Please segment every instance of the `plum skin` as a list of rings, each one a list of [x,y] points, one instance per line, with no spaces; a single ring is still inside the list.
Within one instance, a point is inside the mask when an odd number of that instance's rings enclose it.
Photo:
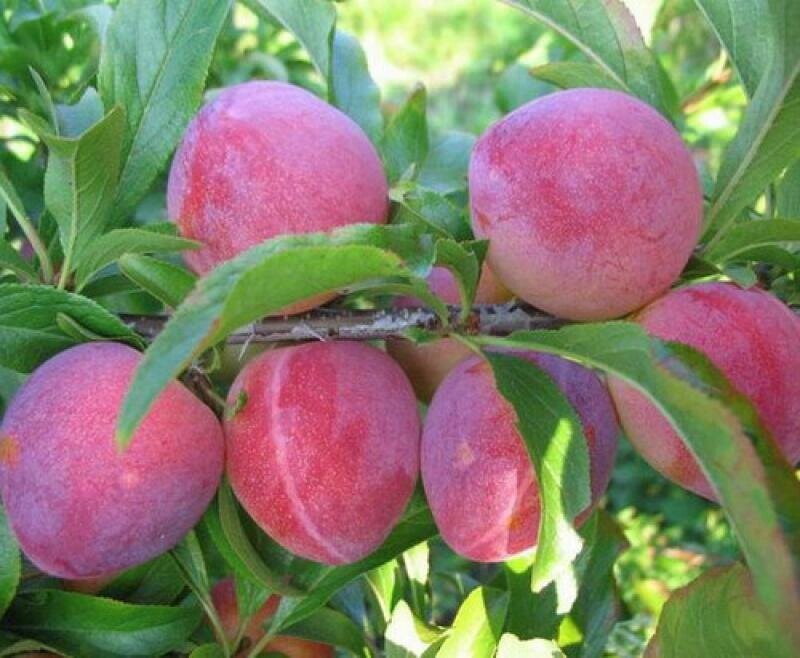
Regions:
[[[382,351],[364,344],[344,341],[311,343],[268,351],[246,365],[229,391],[229,405],[244,398],[244,406],[225,422],[228,476],[237,497],[257,524],[284,548],[303,557],[331,565],[352,563],[371,553],[382,543],[402,514],[412,494],[418,474],[420,424],[413,389],[399,366]]]
[[[497,391],[491,367],[485,360],[476,356],[462,362],[447,376],[432,400],[423,430],[421,461],[423,484],[434,518],[444,540],[458,554],[477,562],[500,562],[530,549],[537,544],[540,508],[536,475],[523,440],[516,427],[516,416],[511,405]],[[589,370],[569,361],[553,356],[530,352],[514,354],[532,361],[551,377],[574,407],[581,421],[588,444],[592,507],[608,485],[615,455],[619,428],[610,396],[598,376]],[[591,506],[578,517],[578,522],[585,520]]]
[[[222,262],[263,241],[281,235],[328,231],[352,223],[386,223],[388,211],[388,185],[378,153],[358,125],[343,113],[302,88],[276,81],[253,81],[226,88],[202,108],[190,124],[177,151],[169,175],[167,197],[168,216],[177,223],[181,235],[200,241],[204,247],[184,254],[187,264],[197,273],[203,275]],[[283,310],[292,313],[310,309],[333,296],[325,294]]]
[[[234,582],[232,578],[224,578],[216,583],[211,591],[212,602],[228,639],[234,640],[240,623]],[[272,652],[280,653],[289,658],[333,658],[334,654],[333,646],[304,639],[287,636],[277,636],[264,647],[262,654]],[[247,647],[253,647],[265,634],[264,623],[274,615],[280,603],[280,596],[270,596],[265,602],[251,617],[245,629],[243,638],[248,641]],[[236,655],[247,655],[247,649]]]
[[[698,240],[702,217],[702,192],[691,155],[672,126],[651,107],[632,97],[616,91],[586,88],[557,92],[524,105],[492,126],[478,141],[471,157],[469,175],[472,224],[476,237],[490,239],[487,260],[497,275],[518,297],[551,314],[573,320],[602,320],[622,316],[652,301],[677,279]]]
[[[409,378],[419,399],[426,403],[430,401],[436,389],[449,372],[461,361],[473,354],[471,350],[457,340],[450,338],[443,338],[427,344],[418,345],[409,340],[398,338],[391,338],[386,341],[387,351],[401,366]],[[503,285],[488,266],[484,262],[474,301],[479,304],[501,304],[510,300],[513,296]],[[428,282],[432,292],[448,304],[455,305],[460,303],[460,296],[455,279],[451,271],[444,267],[434,267],[428,277]],[[423,302],[413,298],[401,297],[396,300],[395,308],[415,308],[424,306]]]
[[[704,353],[738,391],[750,400],[764,425],[776,442],[781,452],[793,466],[800,458],[800,326],[791,311],[771,294],[755,288],[745,290],[731,283],[699,283],[672,291],[642,310],[635,319],[651,335],[661,339],[686,344]],[[711,500],[716,500],[716,495],[694,457],[664,416],[640,393],[620,380],[610,379],[610,389],[625,432],[639,453],[661,474],[685,488]]]
[[[140,425],[126,451],[120,452],[113,439],[118,411],[143,355],[126,345],[98,341],[69,348],[42,364],[21,387],[6,412],[0,432],[0,488],[10,523],[23,551],[43,572],[65,579],[99,578],[119,570],[141,564],[173,547],[198,521],[213,496],[222,474],[224,442],[221,427],[213,413],[177,381],[168,384]]]

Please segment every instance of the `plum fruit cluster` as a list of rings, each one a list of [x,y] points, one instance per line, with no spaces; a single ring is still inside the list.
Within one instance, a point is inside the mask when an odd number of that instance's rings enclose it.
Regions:
[[[333,565],[357,562],[380,546],[404,512],[420,476],[442,538],[457,552],[476,561],[503,561],[536,545],[541,510],[537,479],[520,434],[513,408],[498,392],[489,363],[447,336],[425,347],[395,338],[383,348],[352,342],[316,342],[266,351],[249,361],[233,380],[223,423],[180,382],[172,382],[161,394],[124,452],[112,439],[119,408],[142,356],[133,348],[106,341],[72,347],[45,362],[23,385],[7,410],[0,433],[0,489],[11,525],[26,555],[44,572],[65,579],[101,578],[148,560],[174,546],[203,514],[225,470],[241,506],[270,537],[297,556]],[[476,144],[468,171],[474,235],[490,242],[476,301],[496,304],[516,298],[574,322],[628,316],[657,338],[684,343],[702,351],[750,401],[788,461],[800,460],[800,323],[780,301],[765,292],[725,283],[700,283],[672,289],[698,240],[703,210],[701,190],[691,156],[673,127],[652,108],[625,94],[596,88],[554,93],[522,107],[492,126]],[[303,89],[277,82],[250,82],[221,91],[193,120],[175,157],[169,177],[168,208],[181,233],[204,245],[187,256],[188,265],[201,275],[257,243],[279,235],[326,231],[351,223],[386,223],[389,211],[387,180],[377,151],[354,121]],[[604,381],[589,369],[550,355],[519,353],[553,380],[576,410],[587,442],[593,506],[609,483],[620,425],[638,450],[659,472],[708,499],[715,495],[693,457],[659,411],[628,383]],[[460,302],[452,272],[435,267],[428,278],[432,291],[449,304]],[[237,615],[231,582],[222,582],[213,596],[226,628],[236,626]],[[330,300],[333,294],[292,304],[284,313],[298,313]],[[272,599],[259,614],[268,618],[278,604]],[[430,404],[423,424],[416,399]],[[397,299],[396,306],[418,305],[417,300]]]

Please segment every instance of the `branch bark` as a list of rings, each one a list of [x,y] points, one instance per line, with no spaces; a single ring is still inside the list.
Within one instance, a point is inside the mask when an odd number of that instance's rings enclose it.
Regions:
[[[446,330],[433,312],[425,308],[377,310],[349,310],[320,308],[303,315],[287,317],[269,317],[243,328],[229,335],[227,342],[231,344],[288,342],[311,340],[349,339],[354,340],[375,340],[398,336],[411,329],[420,329],[443,334]],[[466,322],[459,327],[463,333],[503,336],[518,330],[554,329],[567,323],[563,320],[557,319],[530,306],[512,302],[501,305],[476,305]],[[169,316],[141,316],[123,315],[123,321],[147,340],[153,340],[168,322]],[[457,326],[459,307],[450,307],[452,326]]]

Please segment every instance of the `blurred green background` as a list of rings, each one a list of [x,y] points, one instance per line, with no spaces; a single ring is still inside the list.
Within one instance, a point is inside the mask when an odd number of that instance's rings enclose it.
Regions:
[[[371,72],[382,90],[387,113],[421,82],[429,91],[429,120],[432,131],[459,130],[479,134],[493,121],[522,103],[554,89],[531,74],[531,69],[548,62],[582,58],[573,46],[518,11],[495,0],[407,0],[403,3],[350,0],[339,3],[339,27],[357,36],[366,50]],[[626,610],[609,643],[609,656],[639,656],[668,593],[690,581],[706,567],[734,559],[738,550],[720,510],[670,484],[652,470],[624,442],[606,504],[624,528],[630,547],[617,563],[617,578]],[[15,118],[20,107],[33,108],[41,114],[49,111],[29,67],[34,68],[57,103],[74,103],[96,72],[100,37],[110,12],[95,0],[4,0],[0,25],[0,161],[34,216],[40,211],[44,148]],[[725,144],[733,136],[746,98],[715,38],[692,0],[626,0],[647,42],[651,44],[674,86],[684,112],[678,127],[694,151],[699,166],[714,172]],[[260,21],[245,6],[237,5],[220,39],[209,77],[210,89],[258,77],[284,79],[314,88],[319,84],[302,48],[276,26]],[[457,572],[484,578],[483,568],[469,567],[434,545],[433,576]],[[163,181],[139,210],[140,219],[163,218]],[[440,586],[443,615],[459,592]]]

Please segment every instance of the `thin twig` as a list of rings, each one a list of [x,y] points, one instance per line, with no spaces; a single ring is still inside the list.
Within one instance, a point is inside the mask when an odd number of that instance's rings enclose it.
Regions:
[[[379,310],[349,310],[321,308],[300,316],[266,318],[228,335],[227,344],[267,343],[341,339],[360,340],[375,340],[400,336],[408,330],[417,329],[438,333],[448,332],[433,312],[426,308]],[[518,330],[551,329],[562,326],[565,322],[526,305],[514,303],[499,305],[476,305],[465,323],[460,326],[460,331],[467,333],[503,336]],[[122,315],[122,321],[147,340],[153,340],[164,327],[170,316],[142,316]],[[452,322],[456,322],[460,309],[455,306],[450,307]]]

